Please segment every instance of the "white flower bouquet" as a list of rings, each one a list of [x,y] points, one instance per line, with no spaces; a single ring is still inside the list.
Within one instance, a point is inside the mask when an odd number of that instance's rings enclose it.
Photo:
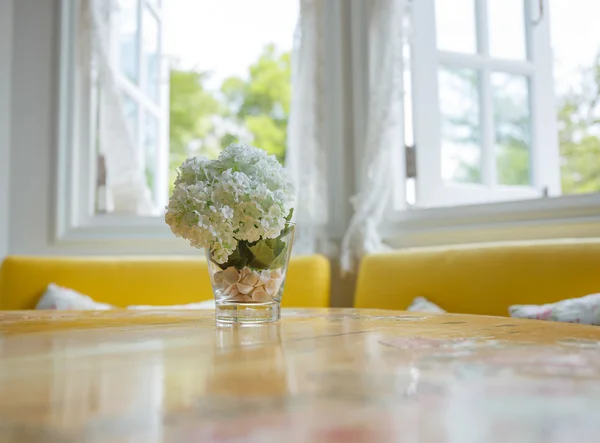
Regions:
[[[221,152],[217,160],[210,160],[200,157],[188,159],[181,165],[167,209],[165,220],[175,235],[187,239],[193,247],[206,249],[216,301],[257,303],[272,300],[279,301],[293,237],[293,226],[290,221],[293,213],[294,188],[288,173],[274,157],[255,147],[232,144]]]

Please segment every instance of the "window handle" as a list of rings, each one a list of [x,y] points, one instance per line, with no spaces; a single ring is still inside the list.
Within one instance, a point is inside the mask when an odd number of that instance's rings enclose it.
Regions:
[[[417,174],[416,163],[416,150],[414,145],[405,145],[405,152],[406,178],[416,178]]]
[[[544,0],[539,0],[538,3],[538,17],[532,21],[532,25],[535,26],[539,25],[542,21],[544,17]]]

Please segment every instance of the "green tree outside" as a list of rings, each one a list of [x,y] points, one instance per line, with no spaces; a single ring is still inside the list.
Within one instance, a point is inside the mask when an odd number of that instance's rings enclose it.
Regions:
[[[247,78],[235,77],[226,78],[217,90],[210,90],[205,86],[210,74],[191,70],[172,69],[170,79],[170,184],[175,180],[177,167],[190,156],[203,155],[209,158],[216,158],[222,148],[234,142],[250,143],[275,155],[280,162],[284,162],[287,139],[287,128],[291,97],[291,73],[290,52],[279,52],[274,45],[267,45],[255,63],[248,67]]]
[[[581,73],[581,92],[572,92],[558,98],[558,130],[562,194],[573,194],[600,192],[600,53],[594,65]],[[529,138],[529,117],[518,112],[518,105],[511,94],[497,94],[495,98],[495,122],[501,121],[504,129],[497,132],[497,157],[497,167],[498,183],[509,185],[526,185],[530,183],[530,173]],[[458,175],[468,182],[477,182],[480,178],[479,168],[466,164],[462,164]],[[468,124],[468,119],[462,118],[451,123],[459,125]],[[477,135],[478,128],[472,127],[469,132]]]
[[[563,194],[568,194],[600,192],[600,53],[596,59],[594,66],[582,72],[581,81],[582,89],[578,92],[570,92],[560,99],[560,104],[558,116],[560,150],[561,158],[561,182]]]
[[[205,85],[208,75],[200,72],[172,69],[170,73],[170,107],[169,112],[170,148],[169,169],[171,186],[175,179],[177,167],[190,156],[200,154],[210,157],[215,157],[219,151],[205,141],[215,132],[214,115],[224,115],[225,107]],[[198,149],[194,149],[194,144],[203,143]]]
[[[256,61],[250,66],[246,77],[230,77],[224,80],[217,90],[206,89],[207,73],[176,69],[171,70],[170,95],[170,182],[174,181],[177,167],[187,158],[193,155],[204,155],[213,159],[223,147],[233,142],[251,143],[274,155],[283,163],[285,155],[291,95],[291,73],[290,52],[279,52],[274,45],[267,45]],[[582,90],[559,97],[558,119],[561,166],[561,182],[563,194],[600,192],[600,54],[593,67],[583,72],[581,78]],[[516,103],[511,93],[495,95],[495,119],[502,122],[497,133],[497,168],[498,182],[507,185],[526,185],[530,183],[529,116],[519,111],[523,103]],[[475,166],[464,164],[457,175],[465,182],[480,182],[480,170]],[[453,125],[470,126],[472,119],[467,116],[452,116],[448,122]],[[466,132],[479,139],[478,127]],[[477,76],[468,76],[468,82],[477,82]],[[453,142],[458,143],[468,141],[463,136]],[[454,75],[466,75],[455,71]]]
[[[526,85],[520,84],[522,78],[513,76],[503,75],[496,78],[494,87],[493,108],[496,125],[495,142],[497,183],[504,185],[528,185],[530,181],[530,161],[529,148],[530,120],[527,111]],[[450,129],[444,132],[447,140],[458,145],[481,146],[480,121],[479,108],[464,109],[462,114],[453,114],[444,116],[444,122]],[[473,70],[448,70],[445,79],[454,88],[460,88],[456,91],[458,96],[467,97],[471,96],[473,91],[479,91],[479,77]],[[459,182],[472,183],[481,183],[481,165],[462,162],[455,173],[454,180]]]
[[[249,67],[248,78],[231,77],[224,80],[221,89],[226,105],[239,124],[245,126],[252,135],[252,142],[257,146],[276,156],[280,162],[284,162],[287,136],[287,127],[289,116],[291,97],[291,57],[289,52],[279,53],[274,45],[267,45],[257,61]]]

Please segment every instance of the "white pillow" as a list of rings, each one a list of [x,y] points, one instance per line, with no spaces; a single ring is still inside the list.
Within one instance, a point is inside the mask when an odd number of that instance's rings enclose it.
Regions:
[[[45,310],[45,309],[66,310],[106,310],[113,309],[114,306],[104,303],[96,302],[89,297],[74,290],[62,287],[52,283],[48,285],[46,290],[36,305],[36,309]]]
[[[36,309],[43,310],[49,309],[60,310],[102,310],[117,309],[113,305],[97,302],[88,296],[71,289],[59,286],[53,283],[48,285],[46,290],[36,305]],[[214,299],[206,301],[181,305],[160,306],[142,305],[136,305],[128,306],[127,309],[137,310],[168,309],[172,310],[199,309],[214,309],[215,305]]]
[[[568,299],[554,303],[541,305],[513,305],[509,307],[510,317],[577,323],[592,325],[600,325],[600,294],[592,294],[583,297]]]
[[[434,303],[423,297],[416,297],[412,302],[407,311],[416,312],[445,313],[446,311]]]

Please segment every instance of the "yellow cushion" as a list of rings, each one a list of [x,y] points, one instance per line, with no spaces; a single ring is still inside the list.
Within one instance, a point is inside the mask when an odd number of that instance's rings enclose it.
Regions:
[[[13,256],[5,259],[0,270],[0,310],[33,309],[47,285],[52,282],[90,296],[96,301],[112,304],[119,307],[131,305],[171,305],[197,302],[213,298],[205,260],[193,258],[137,257],[133,258],[115,257],[37,257]],[[328,259],[319,255],[292,258],[288,270],[282,304],[289,307],[329,307],[330,269]]]
[[[556,241],[503,243],[444,248],[429,248],[411,249],[371,255],[364,258],[361,265],[355,298],[355,306],[361,308],[407,309],[414,297],[423,296],[450,312],[476,314],[507,316],[509,306],[513,304],[542,304],[600,292],[600,240],[560,240]]]

